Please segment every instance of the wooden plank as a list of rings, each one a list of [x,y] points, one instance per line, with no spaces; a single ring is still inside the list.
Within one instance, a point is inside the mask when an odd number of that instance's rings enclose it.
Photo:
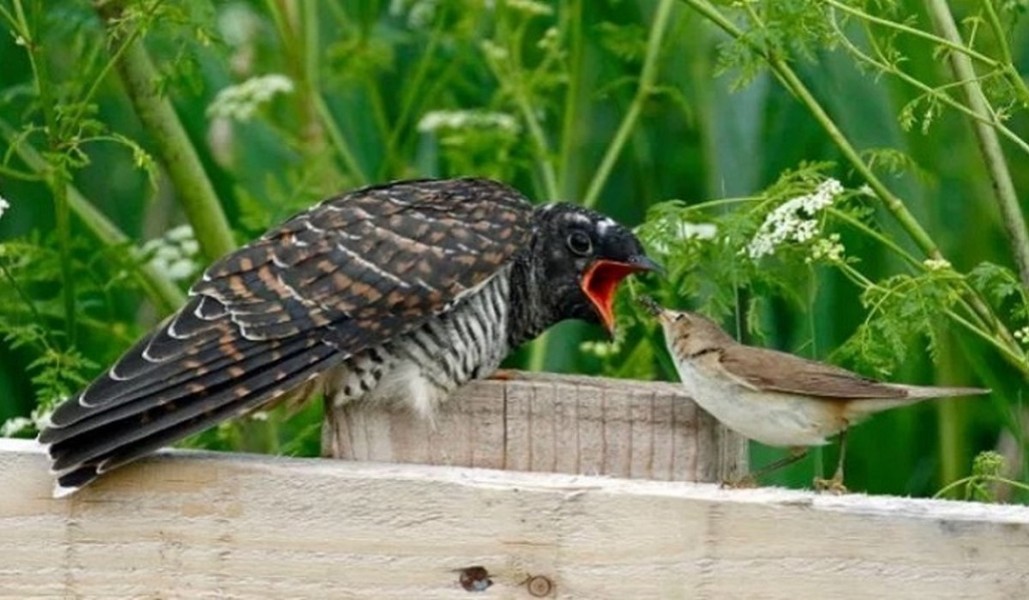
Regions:
[[[838,497],[775,489],[723,490],[714,485],[430,466],[375,464],[316,459],[294,459],[170,451],[121,469],[69,499],[50,499],[51,480],[42,450],[29,441],[0,440],[0,596],[11,598],[67,597],[456,599],[469,597],[459,582],[461,570],[475,565],[486,569],[493,584],[483,598],[533,599],[526,584],[553,588],[546,597],[591,599],[704,598],[794,599],[799,598],[905,599],[1024,598],[1029,585],[1029,507],[849,495]]]
[[[459,466],[479,466],[523,471],[599,475],[647,479],[715,482],[730,479],[746,470],[747,442],[723,427],[702,410],[675,384],[547,374],[514,373],[515,378],[504,381],[476,381],[464,387],[441,407],[433,423],[412,416],[404,407],[354,404],[338,408],[328,407],[323,439],[326,456],[355,460]]]

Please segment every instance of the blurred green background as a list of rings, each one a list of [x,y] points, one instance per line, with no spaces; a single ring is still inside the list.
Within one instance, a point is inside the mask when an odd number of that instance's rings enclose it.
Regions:
[[[511,183],[536,201],[581,200],[631,226],[643,222],[651,206],[673,199],[687,204],[754,195],[806,161],[830,161],[824,172],[855,190],[865,183],[809,109],[753,56],[740,60],[738,47],[690,2],[651,0],[570,0],[558,2],[445,0],[288,0],[209,2],[113,2],[0,0],[5,17],[0,42],[1,196],[11,205],[0,218],[0,260],[7,270],[0,294],[0,422],[29,415],[40,401],[51,402],[96,374],[164,313],[139,276],[139,264],[151,261],[183,291],[207,261],[184,225],[183,191],[194,184],[169,176],[156,130],[142,121],[123,73],[111,63],[134,48],[150,56],[157,78],[142,86],[170,100],[239,244],[326,196],[368,183],[401,178],[485,175]],[[966,115],[929,102],[915,106],[919,121],[907,128],[899,118],[921,92],[908,83],[861,66],[818,25],[824,2],[752,2],[765,27],[723,2],[708,6],[748,31],[748,39],[777,49],[857,150],[892,149],[908,157],[882,176],[961,274],[984,261],[1015,268],[983,158]],[[869,492],[926,495],[967,474],[978,451],[1002,450],[1010,478],[1026,481],[1020,421],[1024,372],[941,315],[934,361],[924,339],[914,340],[892,376],[905,382],[983,385],[996,391],[989,397],[924,404],[884,414],[851,431],[847,484]],[[869,315],[854,284],[829,266],[807,267],[805,284],[780,298],[744,284],[722,291],[747,301],[750,340],[813,357],[829,358]],[[596,327],[567,322],[553,329],[542,344],[511,356],[507,366],[674,380],[660,335],[622,300],[623,336],[617,346],[580,346],[603,335]],[[222,427],[191,441],[193,445],[316,455],[320,408],[313,402],[299,415]],[[946,61],[932,40],[880,30],[907,74],[935,88],[953,80]],[[86,226],[55,193],[69,184],[147,253],[141,258]],[[878,281],[904,271],[905,265],[887,247],[851,236],[844,239],[866,275]],[[1022,2],[994,2],[1005,21],[1012,67],[1021,74],[1029,56]],[[922,31],[934,31],[922,1],[904,1],[880,15]],[[1005,125],[1016,134],[1028,131],[1023,100],[987,85],[990,100],[1011,115]],[[865,219],[910,253],[923,256],[889,214],[873,203]],[[770,478],[777,485],[808,486],[820,459],[835,460],[834,448]],[[703,297],[679,294],[674,283],[648,279],[636,285],[681,308],[703,306]],[[1017,192],[1029,192],[1029,155],[1006,140],[1003,147]],[[963,32],[977,31],[977,50],[996,58],[1003,48],[979,21],[963,21]],[[982,4],[979,0],[950,2],[957,19],[981,18]],[[855,45],[869,47],[861,20],[841,22]],[[998,308],[1011,332],[1026,325],[1024,313]],[[754,445],[751,463],[761,466],[782,452]],[[875,13],[878,2],[845,2],[849,6]],[[730,314],[719,314],[732,332],[738,323]],[[29,146],[39,153],[39,163],[25,157]],[[670,265],[676,273],[697,265]],[[776,262],[763,270],[775,278]]]

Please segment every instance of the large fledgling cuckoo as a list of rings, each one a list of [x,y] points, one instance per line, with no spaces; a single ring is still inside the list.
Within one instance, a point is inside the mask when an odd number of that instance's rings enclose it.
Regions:
[[[305,397],[321,391],[340,403],[356,399],[404,401],[424,415],[465,381],[491,374],[510,351],[562,319],[577,318],[613,326],[612,301],[618,282],[630,273],[655,268],[632,233],[607,217],[567,203],[535,207],[514,189],[485,179],[407,181],[365,188],[328,200],[296,216],[211,266],[191,289],[188,303],[135,345],[81,393],[58,406],[38,440],[48,446],[57,480],[56,495],[71,493],[106,472],[221,421],[291,397]]]

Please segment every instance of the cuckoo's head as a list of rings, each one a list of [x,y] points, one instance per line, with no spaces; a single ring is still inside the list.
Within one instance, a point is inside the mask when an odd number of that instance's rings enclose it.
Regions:
[[[602,324],[612,333],[614,326],[613,303],[618,284],[628,275],[643,271],[661,271],[660,267],[648,257],[639,241],[631,231],[608,217],[578,206],[563,203],[543,206],[536,210],[536,233],[533,244],[538,264],[542,270],[541,277],[543,300],[553,308],[560,319],[575,318]]]

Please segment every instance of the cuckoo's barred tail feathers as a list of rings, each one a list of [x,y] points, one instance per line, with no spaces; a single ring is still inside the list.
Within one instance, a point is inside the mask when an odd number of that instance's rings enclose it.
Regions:
[[[315,360],[306,353],[289,357],[280,365],[248,374],[236,381],[218,386],[189,398],[183,403],[162,407],[129,416],[50,444],[49,450],[57,480],[55,495],[68,495],[100,475],[227,419],[250,412],[287,394],[292,390],[331,367],[333,351],[327,346]],[[303,361],[306,365],[297,372],[289,362]]]
[[[172,318],[156,333],[132,347],[107,373],[77,397],[59,407],[38,439],[47,446],[57,480],[55,496],[69,495],[99,475],[227,419],[251,411],[280,398],[334,366],[342,358],[335,348],[308,337],[258,342],[230,336],[230,324],[219,334],[191,340],[169,336],[168,327],[178,319]],[[155,340],[166,344],[162,352],[152,352]],[[176,351],[166,342],[172,339],[180,341]]]
[[[53,443],[81,434],[118,420],[158,409],[169,411],[174,410],[176,403],[188,404],[195,398],[207,391],[263,370],[274,368],[287,358],[300,352],[311,351],[313,357],[318,356],[319,344],[298,340],[270,343],[258,348],[250,348],[245,358],[227,363],[213,359],[208,366],[193,368],[179,364],[180,372],[171,377],[147,377],[146,385],[136,385],[136,381],[125,381],[126,387],[133,387],[127,392],[119,394],[118,386],[113,386],[111,398],[94,397],[104,401],[93,403],[71,402],[61,415],[56,412],[51,419],[52,425],[40,435],[40,443]],[[105,385],[110,386],[109,380],[104,378]]]

